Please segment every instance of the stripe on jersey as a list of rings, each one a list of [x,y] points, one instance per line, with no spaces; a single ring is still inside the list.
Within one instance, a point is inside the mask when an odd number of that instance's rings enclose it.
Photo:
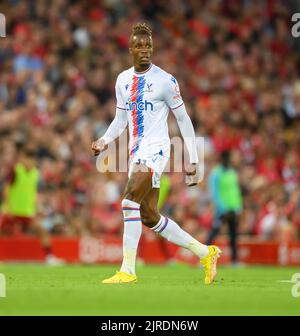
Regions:
[[[133,127],[132,135],[133,137],[133,143],[132,147],[130,151],[130,157],[139,149],[139,144],[143,136],[144,130],[144,116],[142,110],[137,110],[136,108],[143,99],[144,89],[146,81],[144,76],[138,77],[133,75],[133,80],[131,88],[131,93],[130,97],[131,103],[136,103],[135,106],[131,112]]]

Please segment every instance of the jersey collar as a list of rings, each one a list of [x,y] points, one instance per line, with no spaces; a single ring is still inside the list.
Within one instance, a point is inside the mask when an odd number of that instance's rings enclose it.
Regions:
[[[137,76],[141,76],[145,74],[151,70],[153,66],[153,63],[151,63],[149,67],[145,71],[141,72],[137,72],[134,70],[134,74]],[[134,67],[132,68],[134,69]]]

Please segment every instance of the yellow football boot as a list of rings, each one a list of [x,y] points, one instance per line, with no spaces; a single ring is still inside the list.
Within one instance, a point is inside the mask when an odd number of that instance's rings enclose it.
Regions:
[[[123,272],[119,272],[118,270],[115,275],[109,278],[102,281],[102,283],[107,284],[123,284],[136,283],[137,281],[137,276],[135,275],[130,274]]]
[[[204,269],[205,275],[205,284],[208,285],[212,283],[217,273],[216,268],[217,264],[217,260],[222,252],[221,251],[217,246],[213,245],[209,245],[208,247],[209,251],[208,255],[200,260],[200,262],[202,265]]]

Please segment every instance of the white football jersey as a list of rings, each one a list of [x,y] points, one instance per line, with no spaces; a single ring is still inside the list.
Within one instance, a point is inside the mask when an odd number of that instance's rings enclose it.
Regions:
[[[126,110],[129,127],[129,132],[130,136],[129,143],[129,152],[131,158],[141,154],[151,155],[158,153],[166,157],[170,157],[170,143],[167,120],[169,109],[175,109],[183,104],[178,84],[174,77],[157,66],[153,64],[145,72],[139,73],[135,72],[134,67],[120,73],[117,79],[116,88],[117,108]]]

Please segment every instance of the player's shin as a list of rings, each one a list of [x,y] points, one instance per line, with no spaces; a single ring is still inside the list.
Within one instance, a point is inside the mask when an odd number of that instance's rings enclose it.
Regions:
[[[185,248],[189,250],[194,253],[197,257],[202,258],[208,254],[209,250],[207,245],[202,244],[185,231],[175,222],[171,219],[163,216],[161,216],[160,221],[151,229],[171,242],[177,245]]]
[[[121,268],[121,272],[135,275],[135,267],[137,251],[138,245],[142,231],[142,226],[140,212],[140,204],[127,199],[123,199],[122,203],[122,207],[124,219],[123,247],[123,260]]]

